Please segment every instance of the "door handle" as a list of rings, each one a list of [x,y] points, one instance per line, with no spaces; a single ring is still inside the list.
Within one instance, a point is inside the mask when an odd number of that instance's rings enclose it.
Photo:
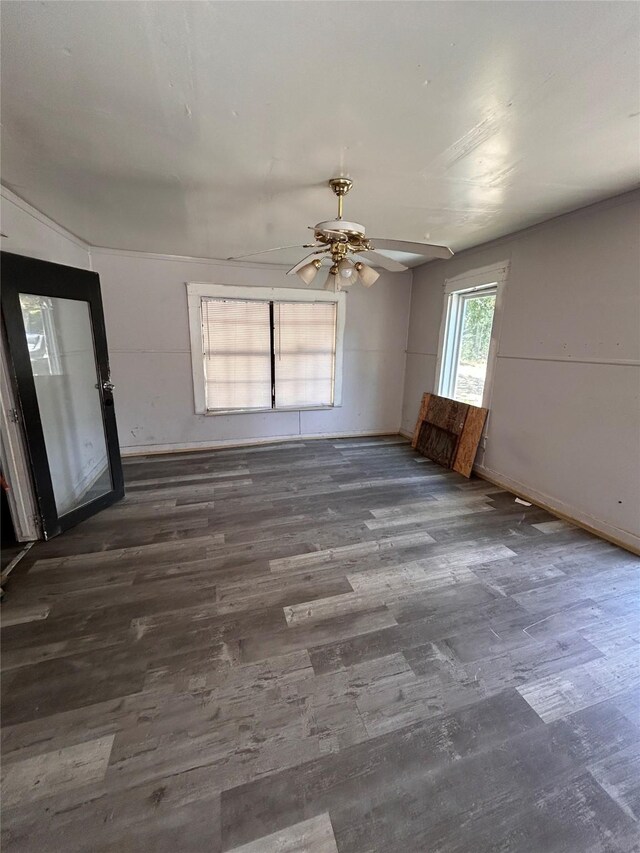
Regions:
[[[106,381],[102,383],[102,388],[103,390],[108,392],[112,392],[114,388],[114,384],[109,381]]]

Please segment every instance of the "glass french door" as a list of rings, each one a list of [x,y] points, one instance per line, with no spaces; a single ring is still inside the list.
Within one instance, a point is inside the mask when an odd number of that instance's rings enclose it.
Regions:
[[[125,494],[117,433],[99,278],[96,273],[4,252],[1,257],[2,291],[2,314],[39,509],[44,538],[51,538],[118,500]]]

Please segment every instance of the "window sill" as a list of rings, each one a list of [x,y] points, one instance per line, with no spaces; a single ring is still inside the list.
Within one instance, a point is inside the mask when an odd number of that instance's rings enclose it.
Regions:
[[[290,407],[268,408],[254,409],[209,410],[202,412],[196,412],[196,414],[207,416],[246,414],[280,413],[285,412],[292,413],[310,411],[330,411],[341,407],[339,404],[326,406]]]

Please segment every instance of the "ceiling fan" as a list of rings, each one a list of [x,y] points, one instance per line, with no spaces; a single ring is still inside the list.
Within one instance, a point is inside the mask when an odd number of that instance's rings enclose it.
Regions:
[[[383,254],[384,250],[417,254],[429,259],[449,259],[454,254],[448,247],[426,243],[366,238],[364,225],[343,219],[343,199],[353,185],[352,180],[342,177],[329,179],[329,186],[338,198],[338,214],[335,220],[322,221],[309,229],[314,231],[315,243],[298,246],[279,247],[245,255],[232,257],[227,260],[236,260],[290,248],[309,248],[314,250],[288,271],[287,275],[295,274],[307,285],[313,281],[325,258],[332,262],[324,287],[328,290],[340,290],[350,286],[358,279],[366,287],[373,285],[380,275],[365,260],[392,272],[405,271],[408,267],[396,260]]]

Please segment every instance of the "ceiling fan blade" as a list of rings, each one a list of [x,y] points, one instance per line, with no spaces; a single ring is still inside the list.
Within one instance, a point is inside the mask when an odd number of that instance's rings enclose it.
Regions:
[[[397,251],[422,255],[426,258],[437,259],[448,259],[453,256],[453,252],[447,247],[425,243],[371,238],[371,242],[377,249],[382,250]]]
[[[326,248],[316,250],[304,258],[291,268],[286,274],[289,275],[295,274],[301,268],[312,261],[318,255],[323,254],[327,252]]]
[[[398,272],[408,270],[407,266],[380,253],[370,249],[369,251],[359,252],[358,256],[363,258],[363,259],[392,272]]]
[[[280,251],[288,249],[299,248],[307,248],[312,247],[312,244],[298,244],[289,246],[281,247],[277,247],[243,255],[239,256],[235,256],[226,258],[226,260],[232,261],[269,253],[269,252]]]

